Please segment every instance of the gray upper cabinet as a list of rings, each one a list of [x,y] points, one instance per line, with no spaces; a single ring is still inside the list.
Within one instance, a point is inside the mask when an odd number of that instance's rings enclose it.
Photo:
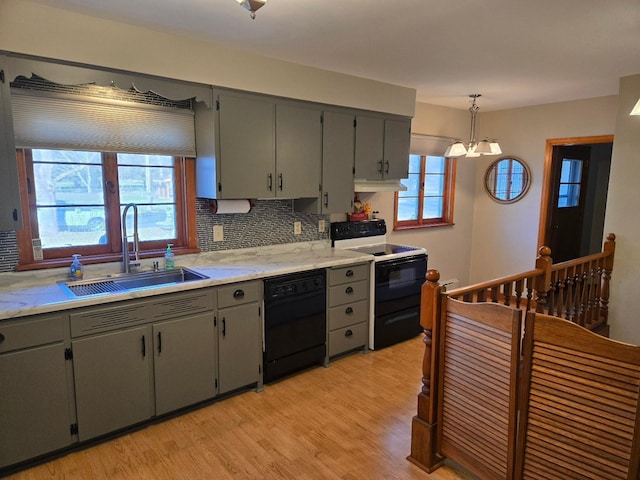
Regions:
[[[196,168],[197,196],[205,198],[229,199],[238,198],[260,198],[273,196],[275,182],[273,168],[275,161],[275,105],[271,100],[258,96],[226,92],[222,93],[214,92],[214,108],[209,108],[203,104],[196,104],[196,133],[197,153]]]
[[[322,189],[319,196],[314,198],[296,200],[294,204],[296,211],[319,214],[344,213],[352,210],[354,183],[355,122],[355,114],[330,111],[324,111],[323,116],[322,155]]]
[[[363,115],[357,115],[355,159],[355,178],[371,180],[397,180],[408,177],[408,171],[410,136],[410,119],[402,119],[378,117]]]
[[[216,96],[216,110],[212,111],[201,105],[196,108],[197,174],[197,197],[226,199],[239,198],[296,198],[319,196],[322,147],[321,111],[297,102],[279,102],[269,97],[231,92],[218,92]]]
[[[274,138],[275,106],[273,102],[262,97],[247,95],[238,96],[230,94],[220,94],[219,99],[219,147],[220,177],[218,184],[219,198],[268,198],[275,195],[275,145]]]
[[[294,198],[317,197],[320,191],[322,152],[322,114],[321,110],[311,107],[288,104],[276,104],[276,182],[274,196],[284,198]]]
[[[0,176],[0,231],[15,230],[22,227],[22,220],[16,157],[10,94],[10,77],[6,68],[7,61],[5,56],[0,55],[0,166],[3,172]]]

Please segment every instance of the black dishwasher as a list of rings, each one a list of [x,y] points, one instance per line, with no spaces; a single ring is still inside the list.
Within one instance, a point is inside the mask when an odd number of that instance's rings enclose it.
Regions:
[[[264,281],[265,293],[265,313],[264,322],[265,326],[264,367],[264,382],[269,382],[313,365],[323,363],[326,355],[326,275],[324,270],[313,270],[311,271],[269,278]]]

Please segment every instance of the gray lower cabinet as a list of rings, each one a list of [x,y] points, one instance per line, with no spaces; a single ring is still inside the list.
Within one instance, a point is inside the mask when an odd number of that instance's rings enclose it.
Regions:
[[[162,322],[153,325],[154,357],[155,413],[159,415],[214,397],[216,393],[215,383],[216,375],[216,349],[214,319],[212,313],[205,313],[187,318]]]
[[[153,415],[152,379],[152,344],[151,326],[144,326],[121,331],[113,332],[72,341],[79,440],[84,441],[147,420]]]
[[[370,288],[369,279],[370,264],[360,264],[344,267],[328,269],[328,357],[333,357],[355,349],[367,350],[368,336]]]
[[[75,442],[75,438],[70,429],[72,422],[70,395],[67,382],[71,363],[65,360],[65,337],[64,320],[62,316],[47,317],[25,318],[15,321],[8,321],[0,323],[0,468],[66,447]]]
[[[108,307],[85,309],[70,314],[78,431],[79,439],[83,441],[142,422],[152,417],[214,397],[217,367],[215,325],[215,292],[211,288],[123,302]]]
[[[262,281],[236,284],[218,288],[218,334],[219,356],[219,393],[223,394],[249,385],[256,384],[259,391],[262,387],[262,344],[261,321]]]

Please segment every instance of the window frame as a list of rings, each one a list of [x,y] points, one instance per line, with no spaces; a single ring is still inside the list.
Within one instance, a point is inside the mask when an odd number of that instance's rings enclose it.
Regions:
[[[24,220],[23,227],[17,231],[19,262],[17,270],[29,270],[67,266],[73,253],[80,253],[84,264],[118,261],[122,259],[122,248],[120,208],[120,196],[117,180],[117,153],[102,152],[103,182],[115,182],[115,187],[105,188],[106,224],[108,243],[101,245],[92,245],[81,247],[62,247],[46,249],[43,260],[35,260],[32,240],[38,238],[37,211],[34,184],[32,149],[28,148],[16,149],[21,202]],[[174,244],[173,250],[177,254],[198,252],[195,211],[195,158],[174,156],[174,171],[176,210],[176,239],[140,242],[140,258],[161,257],[166,249],[167,241]]]
[[[442,217],[425,219],[422,218],[423,206],[425,197],[424,192],[424,180],[426,168],[426,158],[433,155],[429,155],[419,154],[421,159],[420,182],[418,201],[418,218],[415,220],[408,220],[402,221],[398,220],[398,205],[399,193],[395,191],[394,198],[394,231],[401,230],[428,228],[446,226],[451,226],[455,224],[453,219],[454,209],[456,168],[457,162],[455,158],[449,157],[444,157],[445,161],[443,187],[443,200]]]

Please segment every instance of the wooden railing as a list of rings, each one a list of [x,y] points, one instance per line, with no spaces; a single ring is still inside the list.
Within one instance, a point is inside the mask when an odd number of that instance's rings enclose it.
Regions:
[[[609,335],[608,314],[609,295],[615,248],[615,234],[608,234],[602,252],[554,265],[549,247],[541,247],[533,270],[445,292],[439,283],[440,273],[432,269],[427,272],[421,295],[421,324],[424,331],[425,349],[422,366],[422,387],[418,397],[417,413],[412,422],[411,454],[407,459],[429,472],[439,467],[442,459],[436,447],[436,428],[438,412],[437,398],[439,345],[441,336],[439,331],[443,302],[448,298],[470,303],[490,302],[504,305],[520,310],[523,324],[528,312],[542,313],[563,318],[605,336]]]

